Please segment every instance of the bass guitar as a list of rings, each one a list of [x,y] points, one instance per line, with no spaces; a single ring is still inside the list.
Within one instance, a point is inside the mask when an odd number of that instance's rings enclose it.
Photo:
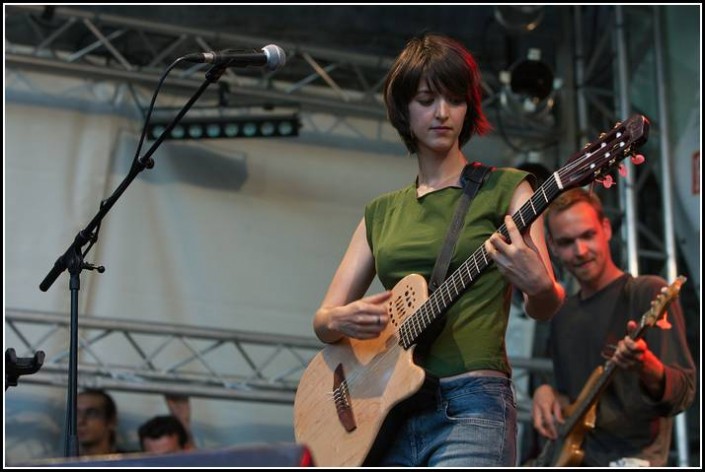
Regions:
[[[414,362],[414,349],[420,336],[438,319],[442,317],[451,305],[493,263],[482,245],[429,296],[426,279],[417,274],[408,275],[396,284],[387,307],[389,323],[377,338],[370,340],[345,339],[327,346],[311,360],[300,379],[294,401],[294,426],[296,441],[308,447],[317,466],[333,467],[360,466],[374,459],[389,435],[383,433],[397,412],[423,389],[426,372]],[[519,230],[524,233],[557,196],[568,189],[586,185],[594,180],[611,181],[610,172],[627,156],[632,156],[633,162],[643,161],[643,156],[636,156],[636,149],[648,140],[649,122],[643,115],[635,115],[602,135],[598,141],[573,154],[565,166],[552,174],[533,194],[512,217]],[[497,231],[508,239],[507,225],[502,225]]]
[[[589,430],[594,429],[598,402],[600,396],[612,379],[616,371],[616,365],[611,360],[607,360],[604,365],[598,366],[592,373],[574,403],[566,407],[564,414],[565,419],[564,423],[558,426],[558,439],[547,441],[538,457],[530,465],[538,467],[579,467],[583,460],[584,452],[581,447],[585,436]],[[651,308],[642,316],[638,328],[629,335],[634,340],[639,339],[647,328],[656,324],[663,329],[671,329],[667,319],[667,308],[678,295],[682,285],[687,279],[683,276],[678,276],[671,285],[662,289],[662,293],[651,302]]]

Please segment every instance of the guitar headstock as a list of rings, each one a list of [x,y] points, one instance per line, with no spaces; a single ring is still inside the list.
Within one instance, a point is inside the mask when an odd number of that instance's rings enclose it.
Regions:
[[[645,116],[638,114],[632,116],[624,122],[616,124],[611,131],[602,134],[597,142],[588,144],[580,151],[572,155],[565,166],[558,171],[559,177],[564,190],[575,187],[584,186],[595,180],[606,178],[611,182],[611,176],[607,173],[618,166],[620,161],[631,155],[634,161],[643,161],[643,156],[636,157],[636,150],[647,141],[650,123]]]
[[[655,324],[662,329],[670,329],[671,325],[667,319],[667,309],[671,302],[678,296],[681,287],[687,278],[683,276],[678,276],[674,282],[667,287],[663,287],[662,292],[651,303],[651,308],[642,316],[641,323],[642,326],[652,326]]]

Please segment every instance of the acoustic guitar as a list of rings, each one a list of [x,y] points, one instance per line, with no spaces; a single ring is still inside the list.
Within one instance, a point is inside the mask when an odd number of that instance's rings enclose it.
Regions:
[[[426,377],[424,369],[414,363],[414,349],[421,335],[432,331],[430,326],[443,316],[452,303],[493,263],[482,245],[429,296],[426,279],[417,274],[408,275],[396,284],[387,306],[389,323],[377,338],[370,340],[345,339],[328,345],[311,360],[300,379],[294,401],[294,426],[296,441],[308,447],[317,466],[329,467],[358,466],[368,464],[375,459],[389,437],[389,426],[400,411],[422,392]],[[636,164],[644,159],[635,152],[648,138],[649,122],[643,115],[635,115],[622,123],[618,123],[593,144],[588,144],[569,158],[567,164],[547,178],[543,183],[512,217],[522,234],[559,194],[571,188],[586,185],[594,180],[612,181],[610,173],[628,154]],[[503,224],[497,231],[508,239],[507,227]]]
[[[591,374],[575,402],[567,407],[564,412],[565,423],[558,425],[558,439],[547,441],[538,457],[530,465],[538,467],[576,467],[581,465],[584,455],[582,446],[586,433],[594,428],[599,397],[612,379],[616,371],[616,366],[611,359],[597,367]],[[687,279],[683,276],[678,276],[674,282],[667,287],[663,287],[662,292],[651,303],[651,308],[642,316],[638,328],[629,336],[634,340],[639,339],[647,328],[656,324],[663,329],[671,329],[666,316],[668,306],[678,296],[681,286]]]

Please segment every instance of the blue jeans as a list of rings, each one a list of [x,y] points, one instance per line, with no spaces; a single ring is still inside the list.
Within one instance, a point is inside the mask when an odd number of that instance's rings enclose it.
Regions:
[[[517,418],[514,388],[511,379],[500,377],[473,377],[467,376],[450,380],[440,379],[435,404],[414,413],[403,422],[390,446],[381,459],[380,466],[432,467],[516,467]]]

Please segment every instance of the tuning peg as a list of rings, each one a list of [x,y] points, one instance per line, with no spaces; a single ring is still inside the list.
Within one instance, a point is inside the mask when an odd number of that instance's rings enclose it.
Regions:
[[[627,167],[622,164],[620,164],[618,168],[619,173],[621,177],[626,178],[627,176]]]
[[[656,326],[664,330],[670,330],[672,326],[668,320],[668,312],[665,312],[662,318],[661,318],[656,322]]]
[[[642,164],[645,160],[644,156],[641,154],[636,154],[631,156],[631,161],[634,165],[638,165]]]
[[[596,179],[596,181],[600,183],[607,189],[614,185],[614,180],[611,175],[607,174],[602,180]]]

